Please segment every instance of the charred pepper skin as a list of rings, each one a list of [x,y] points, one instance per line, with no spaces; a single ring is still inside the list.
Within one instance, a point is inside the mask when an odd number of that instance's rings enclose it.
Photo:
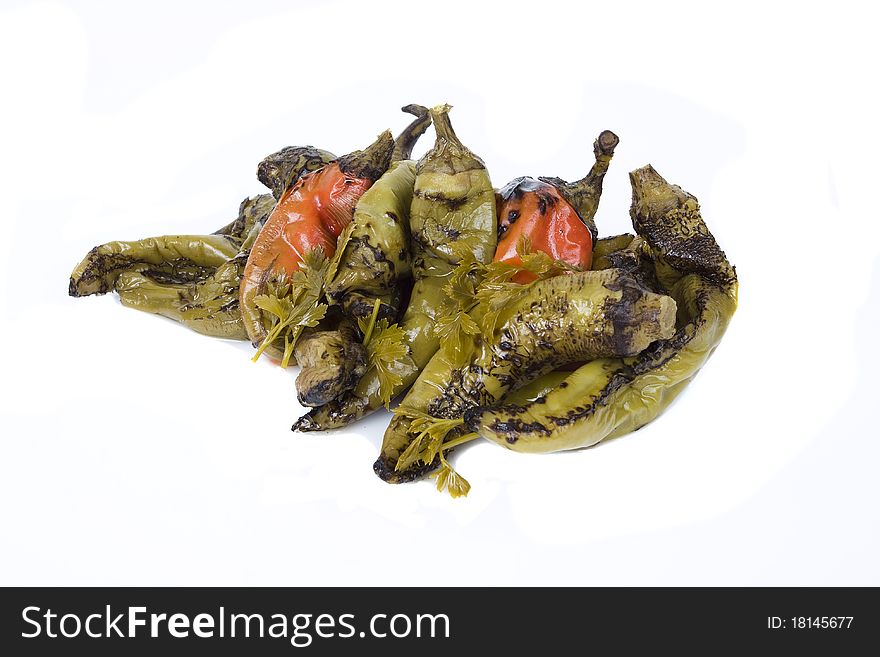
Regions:
[[[441,105],[430,111],[437,135],[435,146],[418,162],[410,216],[414,286],[401,325],[406,334],[409,358],[398,366],[402,383],[395,388],[394,395],[398,395],[409,387],[437,350],[439,343],[434,326],[446,296],[443,290],[451,273],[459,263],[460,253],[471,253],[482,264],[490,262],[496,246],[496,223],[494,190],[483,162],[460,142],[448,119],[449,105]],[[345,426],[382,406],[378,380],[368,372],[352,392],[300,418],[292,427],[298,431],[315,431]]]
[[[392,155],[391,162],[397,162],[411,160],[412,152],[415,145],[431,124],[432,120],[429,109],[420,105],[414,104],[410,104],[401,108],[401,111],[414,115],[416,117],[396,138]]]
[[[154,275],[157,280],[180,284],[204,280],[218,267],[237,254],[239,245],[235,239],[222,235],[203,236],[199,235],[172,235],[127,242],[115,241],[93,248],[72,272],[69,283],[69,295],[75,297],[106,293],[114,290],[119,275],[128,269],[137,268]]]
[[[337,239],[342,231],[351,221],[356,203],[367,189],[385,172],[390,162],[393,144],[390,132],[385,131],[366,149],[343,157],[300,179],[282,194],[254,244],[245,267],[240,288],[240,306],[245,329],[253,345],[258,346],[268,333],[268,320],[255,302],[255,298],[263,293],[270,278],[280,273],[290,274],[299,269],[306,253],[315,248],[321,249],[327,257],[332,257],[336,250]],[[266,350],[270,356],[280,357],[279,350],[273,345]]]
[[[657,340],[671,338],[675,328],[676,304],[670,297],[656,294],[645,288],[631,275],[616,269],[557,276],[536,282],[528,287],[528,293],[503,311],[490,338],[479,336],[475,338],[470,357],[462,364],[445,344],[441,347],[422,372],[402,402],[403,407],[420,410],[438,419],[457,419],[478,407],[494,404],[507,392],[567,364],[611,356],[634,356]],[[402,436],[410,421],[397,414],[388,430],[396,429],[394,442],[389,439],[377,472],[386,481],[396,483],[413,478],[407,470],[396,470],[397,459],[414,436]],[[425,472],[425,463],[414,466],[421,475]],[[476,324],[480,320],[476,310]]]
[[[519,240],[524,237],[529,239],[532,250],[544,252],[553,258],[587,270],[591,267],[593,249],[596,239],[595,216],[602,189],[602,181],[619,140],[615,134],[606,130],[594,142],[595,163],[587,176],[580,181],[568,183],[558,178],[518,178],[505,185],[498,194],[499,241],[494,260],[518,265],[522,264],[518,251]],[[512,280],[525,284],[535,279],[534,274],[522,270]]]
[[[238,296],[238,287],[249,249],[262,224],[258,223],[253,226],[250,234],[241,247],[238,254],[222,264],[205,280],[190,284],[158,283],[135,267],[120,273],[114,288],[123,306],[154,313],[179,322],[196,332],[211,337],[240,340],[247,339],[239,311]]]
[[[645,249],[654,264],[656,281],[678,302],[678,328],[671,338],[659,341],[637,357],[596,359],[585,365],[533,400],[515,399],[468,414],[468,427],[485,438],[513,450],[525,452],[550,452],[584,447],[634,431],[659,416],[704,365],[720,341],[736,309],[738,288],[736,273],[703,221],[696,198],[674,185],[667,183],[650,165],[629,174],[633,186],[632,221],[644,245],[630,243],[635,249],[610,250],[603,257],[631,259],[638,249]],[[617,247],[625,243],[627,236],[619,236]]]
[[[448,115],[451,106],[443,105],[432,109],[431,114],[437,135],[435,146],[418,163],[410,223],[413,241],[419,248],[413,259],[413,266],[417,279],[446,276],[459,264],[461,251],[471,253],[477,261],[486,264],[491,261],[496,245],[496,213],[494,192],[484,162],[462,144],[453,130]]]
[[[116,289],[117,278],[127,270],[145,272],[158,283],[167,282],[180,284],[202,282],[229,260],[237,256],[247,235],[256,224],[261,224],[274,206],[274,201],[269,194],[246,199],[240,204],[238,218],[212,235],[167,235],[132,241],[114,241],[93,248],[73,270],[69,283],[69,295],[75,297],[107,293]]]
[[[82,296],[116,291],[123,305],[170,318],[199,333],[213,337],[247,340],[239,309],[239,283],[252,245],[260,229],[277,201],[270,193],[243,200],[235,220],[210,235],[164,236],[131,242],[113,242],[94,248],[73,272],[69,286],[70,296]],[[289,181],[334,159],[331,154],[311,147],[289,147],[265,160],[274,162],[274,173],[261,175],[260,179],[268,186],[281,177]],[[221,256],[230,256],[221,262]]]
[[[257,177],[260,182],[270,189],[275,200],[279,200],[285,191],[291,187],[302,177],[315,172],[337,159],[332,153],[310,146],[289,146],[266,157],[259,164],[257,170]]]
[[[344,323],[334,330],[311,332],[302,336],[295,346],[294,355],[301,370],[296,380],[297,397],[300,405],[312,407],[325,404],[352,388],[363,375],[367,367],[367,353],[353,326],[348,323]]]
[[[577,212],[588,228],[593,238],[594,246],[598,238],[598,234],[594,218],[598,208],[604,177],[607,172],[616,147],[619,143],[619,137],[609,130],[604,130],[594,142],[593,148],[595,161],[590,171],[585,177],[580,180],[570,183],[556,177],[540,177],[540,181],[550,184],[557,189],[560,193]]]

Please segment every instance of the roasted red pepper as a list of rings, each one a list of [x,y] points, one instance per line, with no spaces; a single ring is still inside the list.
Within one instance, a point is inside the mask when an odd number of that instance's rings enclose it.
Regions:
[[[541,251],[554,258],[585,269],[590,269],[593,248],[597,234],[594,219],[602,189],[602,182],[619,139],[611,131],[604,131],[594,143],[595,163],[586,177],[579,181],[568,183],[558,178],[535,178],[524,177],[513,180],[500,190],[497,199],[499,223],[499,239],[494,260],[519,265],[523,263],[516,249],[522,237],[529,238],[533,251]],[[512,280],[525,284],[536,278],[529,271],[519,271]]]
[[[252,342],[257,345],[266,337],[266,331],[261,312],[254,302],[254,298],[261,293],[267,281],[279,273],[291,274],[300,268],[306,253],[315,248],[321,248],[328,259],[335,253],[338,236],[351,220],[358,199],[385,171],[389,165],[394,144],[391,134],[386,131],[368,148],[343,157],[304,177],[283,193],[252,247],[242,278],[240,289],[240,304],[245,327]]]

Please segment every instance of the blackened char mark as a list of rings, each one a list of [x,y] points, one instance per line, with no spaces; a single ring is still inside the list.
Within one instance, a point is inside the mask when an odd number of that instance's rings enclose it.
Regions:
[[[373,466],[374,472],[379,478],[388,483],[406,483],[420,479],[431,472],[437,469],[440,465],[439,456],[435,458],[433,462],[429,464],[423,464],[413,465],[403,470],[399,471],[395,470],[394,464],[380,456],[375,462]]]
[[[469,201],[467,196],[456,198],[450,197],[440,192],[429,193],[422,190],[414,190],[414,196],[432,202],[441,204],[451,211],[457,210]]]

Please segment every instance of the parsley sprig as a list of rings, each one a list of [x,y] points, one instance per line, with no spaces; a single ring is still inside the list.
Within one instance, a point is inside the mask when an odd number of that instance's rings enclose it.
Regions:
[[[445,298],[434,329],[453,364],[462,365],[472,353],[475,338],[479,336],[492,340],[501,312],[526,295],[533,283],[517,283],[512,280],[519,272],[528,271],[539,281],[565,272],[582,271],[579,267],[552,258],[544,252],[532,250],[531,240],[524,236],[516,244],[521,263],[493,262],[485,266],[468,253],[460,254],[459,264],[450,275],[444,288]],[[471,485],[451,466],[445,456],[446,452],[456,446],[479,438],[479,433],[460,433],[464,422],[462,418],[447,419],[434,417],[421,410],[402,404],[394,412],[410,420],[408,433],[415,436],[394,465],[397,472],[419,463],[429,464],[439,457],[440,467],[435,474],[438,490],[445,490],[455,497],[467,495]],[[452,431],[454,437],[446,439]]]
[[[461,434],[447,441],[446,438],[450,432],[462,426],[464,422],[463,418],[447,419],[437,418],[415,408],[402,405],[395,410],[395,414],[411,419],[409,429],[410,433],[416,433],[415,437],[400,456],[395,466],[396,471],[404,470],[418,462],[429,464],[439,457],[440,467],[435,473],[437,489],[441,491],[446,490],[453,497],[466,496],[471,488],[470,484],[454,469],[443,454],[454,447],[478,438],[478,433]]]
[[[551,257],[542,251],[533,251],[530,239],[521,235],[516,248],[522,264],[495,262],[485,265],[475,260],[472,255],[465,255],[451,275],[444,289],[445,295],[444,307],[434,329],[448,349],[454,363],[463,364],[470,352],[468,345],[473,344],[473,337],[481,335],[487,340],[492,339],[500,315],[503,310],[525,296],[534,281],[527,283],[518,283],[511,280],[519,273],[525,271],[534,275],[537,280],[542,280],[567,272],[583,271],[580,267]]]
[[[369,318],[358,318],[358,325],[364,337],[363,342],[368,354],[368,370],[375,370],[379,383],[379,393],[384,405],[388,407],[396,389],[403,381],[399,373],[400,366],[409,358],[409,350],[405,341],[405,331],[395,323],[390,325],[387,319],[377,320],[381,301],[377,298],[374,303],[373,312]]]
[[[272,325],[256,352],[252,360],[256,362],[265,350],[279,340],[283,340],[283,354],[280,366],[287,368],[296,343],[305,328],[316,326],[324,318],[328,306],[321,302],[328,262],[322,249],[316,248],[306,253],[299,269],[289,275],[282,271],[268,282],[265,294],[256,296],[254,302],[258,307],[270,315],[272,319]]]
[[[477,324],[468,314],[476,304],[476,292],[483,273],[484,265],[475,259],[472,253],[468,253],[461,258],[459,264],[450,275],[448,281],[444,286],[444,301],[433,329],[441,343],[446,346],[454,364],[462,364],[470,353],[469,345],[473,345],[473,337],[479,335],[480,330]]]

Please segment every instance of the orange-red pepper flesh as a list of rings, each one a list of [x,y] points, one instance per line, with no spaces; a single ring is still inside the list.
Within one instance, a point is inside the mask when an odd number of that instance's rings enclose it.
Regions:
[[[336,161],[302,178],[282,195],[260,232],[252,248],[241,279],[239,298],[245,326],[252,341],[256,344],[266,335],[258,321],[254,301],[266,281],[280,273],[292,274],[301,267],[305,254],[316,247],[322,249],[327,258],[332,257],[336,250],[338,236],[351,221],[357,201],[373,182],[372,178],[357,177],[343,171]]]
[[[299,269],[305,255],[309,250],[320,247],[328,258],[335,253],[338,236],[351,220],[357,200],[372,184],[371,180],[353,177],[342,172],[337,163],[332,163],[314,173],[304,177],[282,195],[266,222],[253,246],[243,276],[242,289],[248,285],[259,285],[270,275],[283,271],[289,274]]]
[[[500,236],[494,260],[517,265],[523,264],[516,247],[523,235],[530,240],[532,251],[542,251],[554,259],[587,269],[591,267],[593,242],[591,233],[576,211],[551,184],[530,178],[523,178],[515,181],[502,189],[498,199],[499,232]],[[512,280],[519,283],[526,283],[536,279],[535,275],[527,271],[519,271]]]

